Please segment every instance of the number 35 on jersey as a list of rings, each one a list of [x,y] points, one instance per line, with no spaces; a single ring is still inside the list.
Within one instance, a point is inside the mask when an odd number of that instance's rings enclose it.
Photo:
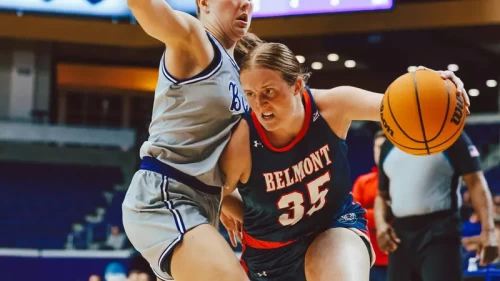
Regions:
[[[307,190],[301,191],[292,187],[302,182],[305,177],[313,174],[329,166],[332,162],[328,153],[330,148],[326,145],[312,153],[306,158],[295,165],[282,171],[278,171],[271,173],[263,173],[266,183],[266,191],[271,192],[289,187],[294,190],[282,195],[277,202],[277,208],[281,210],[288,209],[288,211],[280,216],[278,220],[281,225],[286,226],[295,224],[305,215],[311,216],[317,211],[323,208],[326,203],[326,196],[329,190],[325,186],[331,179],[330,171],[328,170],[320,176],[305,184]]]

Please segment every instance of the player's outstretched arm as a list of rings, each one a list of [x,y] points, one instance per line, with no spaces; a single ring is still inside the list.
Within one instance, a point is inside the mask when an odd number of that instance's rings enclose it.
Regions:
[[[384,94],[373,92],[350,86],[341,86],[326,90],[313,90],[315,100],[322,115],[329,124],[333,132],[340,137],[345,138],[346,135],[352,121],[358,120],[361,121],[380,121],[380,108]],[[441,75],[443,79],[449,79],[458,87],[457,95],[463,95],[466,102],[467,110],[470,104],[468,101],[469,99],[463,87],[463,82],[453,72],[447,71],[437,71]]]
[[[321,114],[328,124],[333,132],[339,137],[345,139],[350,126],[353,120],[361,120],[380,121],[380,106],[384,95],[349,86],[342,86],[327,90],[321,90],[313,89],[312,91],[316,103]]]
[[[165,0],[128,0],[127,3],[132,12],[146,33],[164,43],[169,47],[174,47],[180,44],[188,43],[192,38],[200,35],[204,30],[201,24],[198,20],[186,13],[174,10]]]

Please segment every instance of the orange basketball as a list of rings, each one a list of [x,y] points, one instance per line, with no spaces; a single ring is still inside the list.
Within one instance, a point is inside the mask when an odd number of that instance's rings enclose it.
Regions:
[[[443,79],[438,73],[428,70],[419,70],[402,75],[391,84],[385,93],[380,110],[381,116],[381,125],[387,138],[398,148],[413,155],[429,155],[441,152],[450,147],[458,138],[464,127],[466,116],[465,105],[462,96],[456,94],[457,89],[452,81]]]

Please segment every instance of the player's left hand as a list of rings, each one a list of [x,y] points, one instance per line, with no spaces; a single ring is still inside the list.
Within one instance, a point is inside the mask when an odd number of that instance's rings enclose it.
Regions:
[[[466,113],[470,115],[470,109],[469,111],[470,104],[470,100],[468,95],[465,89],[464,84],[460,78],[456,76],[454,72],[452,71],[436,71],[429,68],[423,66],[419,66],[416,70],[427,70],[434,71],[440,74],[443,79],[449,79],[456,85],[457,91],[457,95],[461,95],[464,101],[466,109]]]
[[[221,212],[220,218],[221,222],[226,229],[228,233],[230,240],[232,246],[236,248],[239,240],[240,244],[242,240],[242,222],[237,220],[232,217]]]

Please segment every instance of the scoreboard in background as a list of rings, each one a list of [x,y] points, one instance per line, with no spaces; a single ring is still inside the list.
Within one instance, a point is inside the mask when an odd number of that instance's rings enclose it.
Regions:
[[[298,15],[317,14],[381,10],[388,10],[392,8],[395,0],[253,0],[254,4],[254,17],[272,17]],[[131,17],[131,13],[127,6],[127,0],[0,0],[0,10],[4,10],[28,13],[32,12],[37,13],[60,14],[105,17],[120,18]],[[167,0],[174,8],[180,10],[193,14],[196,12],[195,0]]]

